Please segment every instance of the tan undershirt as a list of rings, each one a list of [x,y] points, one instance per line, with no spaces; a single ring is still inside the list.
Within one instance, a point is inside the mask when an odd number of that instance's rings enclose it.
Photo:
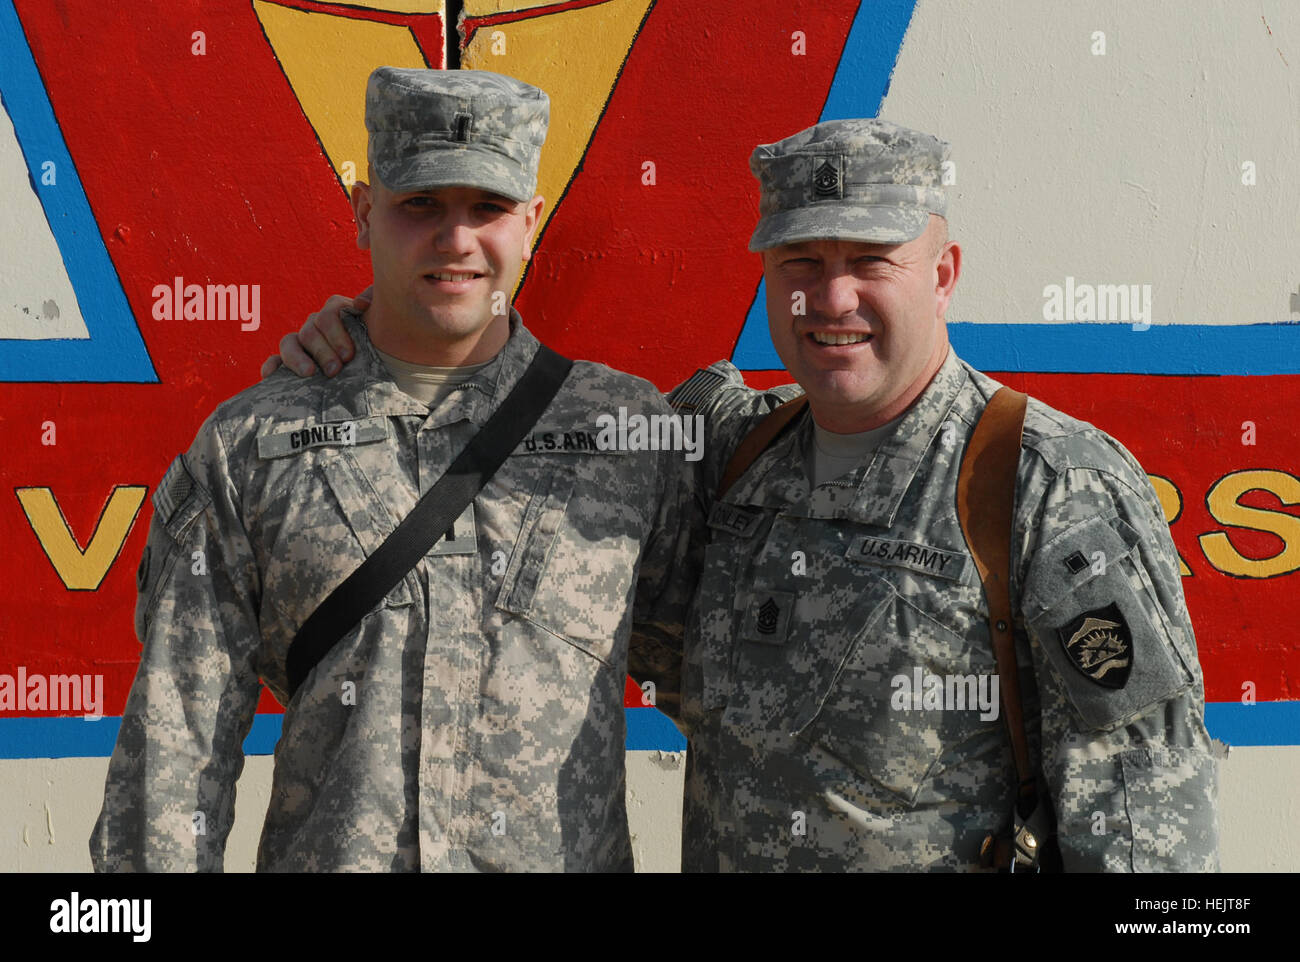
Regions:
[[[375,347],[376,353],[389,371],[399,389],[432,408],[461,384],[492,362],[491,360],[477,364],[451,367],[443,367],[414,364],[389,355]]]
[[[827,431],[814,423],[813,443],[806,467],[809,474],[812,488],[841,477],[861,463],[868,461],[880,443],[897,428],[900,418],[863,433],[840,434]]]

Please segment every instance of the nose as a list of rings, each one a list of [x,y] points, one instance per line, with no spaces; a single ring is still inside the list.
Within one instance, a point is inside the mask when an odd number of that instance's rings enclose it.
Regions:
[[[474,234],[470,221],[468,210],[458,206],[449,206],[436,222],[433,239],[433,244],[438,251],[456,254],[467,253],[472,247]]]
[[[820,313],[830,318],[837,318],[855,313],[859,306],[859,297],[855,279],[850,273],[842,270],[828,270],[819,283],[814,293],[814,308]]]

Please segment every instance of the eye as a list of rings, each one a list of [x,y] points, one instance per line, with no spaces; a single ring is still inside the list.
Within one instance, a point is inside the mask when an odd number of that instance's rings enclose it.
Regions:
[[[401,202],[402,206],[414,208],[431,206],[432,202],[432,198],[422,195],[416,195],[405,199]]]
[[[511,209],[502,203],[490,201],[484,201],[477,204],[478,209],[491,214],[505,214],[510,213]]]

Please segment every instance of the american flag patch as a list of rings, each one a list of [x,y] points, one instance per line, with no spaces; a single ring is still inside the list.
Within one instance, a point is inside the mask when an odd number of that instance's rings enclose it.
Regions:
[[[727,382],[728,378],[723,374],[707,369],[701,369],[667,395],[667,403],[675,410],[681,412],[692,412],[702,405]]]
[[[157,517],[165,524],[171,520],[179,506],[183,504],[193,490],[194,482],[185,464],[183,455],[177,455],[161,481],[153,497],[153,502]]]

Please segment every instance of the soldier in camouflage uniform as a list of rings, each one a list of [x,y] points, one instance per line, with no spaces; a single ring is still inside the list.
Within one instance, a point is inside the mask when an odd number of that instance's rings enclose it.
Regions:
[[[665,692],[682,691],[681,721],[690,731],[683,847],[686,870],[974,870],[983,841],[1008,819],[1017,777],[998,698],[986,599],[957,517],[956,484],[966,442],[998,383],[971,368],[949,348],[943,315],[960,271],[960,247],[946,240],[947,199],[941,178],[947,143],[876,119],[826,122],[754,151],[750,165],[761,186],[761,218],[749,246],[763,253],[772,341],[799,385],[755,392],[726,360],[703,369],[669,395],[676,409],[706,416],[707,432],[696,484],[703,504],[692,549],[702,573],[681,653],[665,635],[637,637],[634,663]],[[1204,724],[1203,682],[1169,528],[1145,473],[1121,444],[1095,428],[1030,398],[1016,479],[1010,586],[1029,749],[1055,810],[1060,853],[1066,870],[1217,870],[1217,765]],[[733,451],[770,410],[806,391],[811,404],[720,498],[716,494]],[[325,336],[304,326],[303,341],[322,364],[336,360]],[[295,338],[281,343],[286,362],[302,362]],[[327,310],[317,325],[337,344],[336,323]]]
[[[537,424],[443,538],[377,607],[335,645],[290,699],[285,664],[289,642],[312,611],[387,537],[495,410],[539,348],[509,304],[543,201],[533,193],[550,104],[542,90],[492,73],[378,69],[369,80],[366,109],[372,184],[352,191],[361,245],[372,250],[377,296],[366,325],[347,320],[359,359],[340,378],[300,380],[285,370],[223,403],[204,423],[189,451],[174,461],[154,496],[154,518],[140,570],[136,628],[144,650],[109,767],[104,803],[90,843],[96,870],[220,871],[243,753],[263,682],[286,706],[257,868],[271,871],[630,870],[632,861],[624,798],[624,684],[631,623],[646,619],[675,555],[680,503],[689,497],[681,453],[611,450],[598,444],[596,416],[603,411],[669,415],[661,395],[647,382],[594,363],[577,362]],[[410,353],[436,337],[463,350],[458,368],[403,363],[379,349]],[[419,374],[442,373],[440,387],[417,399]]]
[[[669,397],[677,407],[706,415],[707,432],[700,479],[709,529],[703,572],[686,635],[682,715],[691,732],[683,845],[686,870],[966,870],[978,868],[981,841],[1007,821],[1017,777],[999,709],[986,601],[956,513],[956,483],[966,441],[998,383],[971,368],[948,347],[943,314],[960,268],[960,250],[945,238],[944,141],[882,121],[829,121],[754,151],[750,165],[761,186],[761,218],[749,247],[763,253],[772,342],[809,397],[809,407],[721,497],[715,497],[729,454],[771,408],[803,392],[795,386],[755,392],[725,360],[702,370]],[[1056,811],[1061,859],[1066,870],[1217,870],[1216,763],[1204,724],[1203,684],[1176,554],[1160,505],[1143,470],[1122,445],[1099,430],[1030,398],[1016,480],[1011,587],[1028,742]]]

